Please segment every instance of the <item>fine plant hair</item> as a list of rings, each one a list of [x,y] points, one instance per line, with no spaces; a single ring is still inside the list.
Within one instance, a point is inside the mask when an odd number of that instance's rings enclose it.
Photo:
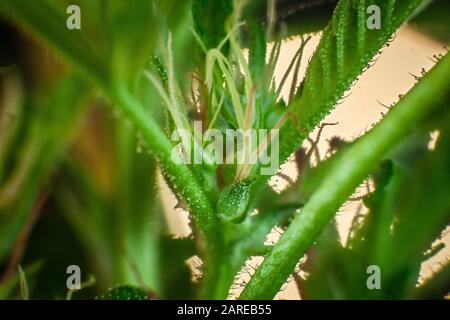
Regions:
[[[414,76],[416,84],[393,104],[378,102],[385,107],[381,120],[351,142],[338,136],[330,139],[328,153],[321,159],[316,147],[324,129],[338,124],[323,121],[328,114],[343,103],[365,70],[374,67],[401,27],[427,12],[429,0],[339,0],[327,20],[305,33],[284,25],[283,14],[277,14],[277,0],[268,0],[265,18],[255,13],[252,1],[232,0],[152,1],[148,0],[118,1],[76,0],[82,10],[83,28],[74,32],[65,28],[66,1],[5,0],[0,3],[0,15],[56,55],[63,71],[41,100],[29,98],[30,104],[42,104],[29,117],[22,117],[24,110],[16,110],[20,124],[0,134],[6,143],[0,145],[0,259],[13,265],[0,281],[18,279],[24,299],[33,294],[24,288],[24,273],[14,274],[25,250],[19,238],[27,240],[45,201],[56,208],[80,242],[80,246],[90,261],[97,285],[102,289],[120,284],[98,298],[110,299],[181,298],[225,299],[237,291],[240,299],[273,299],[291,275],[303,298],[441,298],[448,293],[448,260],[424,285],[416,287],[421,263],[450,220],[450,170],[450,117],[449,108],[450,58],[447,53],[431,57],[435,66]],[[243,151],[252,163],[214,163],[205,143],[194,137],[194,121],[201,121],[203,130],[275,130],[254,146],[244,138]],[[72,158],[71,142],[88,111],[100,118],[106,114],[115,119],[108,127],[109,144],[93,138],[90,143],[106,150],[103,161],[112,163],[94,173]],[[188,212],[191,235],[183,238],[168,237],[159,195],[158,172],[177,199],[176,211]],[[278,138],[280,165],[293,157],[299,174],[295,181],[281,172],[274,173],[289,185],[280,193],[269,186],[270,176],[262,174],[264,156],[271,150]],[[362,201],[368,212],[356,212],[346,244],[341,244],[333,218],[347,201]],[[192,139],[183,149],[200,151],[201,163],[174,163],[172,132],[183,129]],[[284,40],[294,34],[300,44],[279,83],[274,82]],[[381,266],[383,290],[367,291],[367,266]],[[368,29],[368,6],[378,6],[382,18],[381,29]],[[308,62],[304,56],[313,32],[321,32],[320,42]],[[110,172],[114,186],[109,188],[92,177]],[[433,151],[426,148],[431,132],[440,132]],[[273,230],[282,230],[279,241],[268,244],[266,240]],[[24,266],[28,279],[40,271],[43,266]],[[322,274],[336,279],[334,287],[321,281]],[[248,265],[252,257],[264,257],[259,267]],[[184,261],[194,256],[193,277]],[[16,67],[1,68],[1,74],[10,75]],[[83,288],[94,284],[91,278],[83,282]],[[308,150],[301,148],[305,140],[311,142]],[[176,280],[186,287],[178,293]],[[303,64],[307,64],[304,77],[299,73]],[[359,195],[353,195],[358,188],[365,190]],[[369,180],[374,188],[365,188]],[[20,139],[27,142],[15,147]]]

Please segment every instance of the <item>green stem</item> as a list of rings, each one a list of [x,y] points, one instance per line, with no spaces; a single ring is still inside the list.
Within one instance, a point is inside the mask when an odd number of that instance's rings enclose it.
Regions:
[[[125,87],[123,83],[117,84],[117,74],[111,73],[105,61],[109,62],[109,57],[102,56],[96,49],[92,41],[85,33],[73,32],[64,28],[66,16],[50,1],[42,1],[39,6],[30,6],[28,1],[21,0],[15,1],[0,1],[0,12],[12,17],[28,27],[31,31],[45,40],[54,48],[73,66],[97,87],[101,88],[106,95],[115,103],[125,116],[130,120],[146,141],[147,145],[158,160],[163,170],[164,175],[175,188],[178,195],[187,203],[191,213],[204,237],[203,242],[208,260],[218,261],[214,256],[221,252],[221,234],[214,211],[203,189],[199,184],[188,167],[184,164],[178,165],[173,162],[171,158],[172,145],[155,120],[145,112],[142,105]],[[212,261],[208,263],[215,265]]]
[[[177,192],[187,203],[190,210],[209,245],[209,252],[213,251],[212,246],[220,243],[217,228],[216,218],[212,207],[202,188],[197,183],[192,173],[186,165],[173,162],[171,158],[171,154],[173,146],[154,119],[147,114],[140,102],[130,95],[127,89],[122,86],[115,86],[112,90],[108,90],[107,94],[118,106],[126,118],[130,120],[145,140],[149,148],[158,160],[162,168],[165,178],[175,187]]]
[[[234,266],[232,262],[228,261],[228,260],[233,258],[232,254],[226,256],[226,259],[223,257],[214,261],[214,265],[210,263],[210,267],[205,274],[203,281],[204,287],[200,297],[201,299],[212,300],[223,300],[227,298],[230,288],[233,282],[235,276],[239,269]],[[226,251],[233,251],[229,247]]]
[[[202,252],[205,263],[204,288],[202,295],[215,297],[219,294],[212,289],[217,282],[217,278],[220,277],[221,263],[220,255],[223,255],[223,240],[218,221],[214,211],[204,191],[197,182],[194,176],[187,166],[183,164],[177,164],[171,160],[172,145],[153,118],[148,116],[141,104],[131,95],[125,87],[118,85],[107,91],[112,100],[119,106],[125,117],[129,119],[135,127],[142,135],[151,151],[155,156],[161,165],[164,175],[171,185],[175,187],[175,192],[185,200],[189,208],[190,214],[194,217],[196,224],[205,237],[199,243],[206,248],[206,252]]]
[[[448,92],[448,84],[450,80],[450,56],[447,55],[387,114],[385,118],[344,153],[336,164],[336,169],[323,182],[288,228],[257,270],[241,295],[240,299],[272,299],[293,271],[298,261],[317,238],[321,231],[332,218],[340,207],[353,192],[356,187],[375,169],[377,165],[390,150],[433,110],[440,98]]]

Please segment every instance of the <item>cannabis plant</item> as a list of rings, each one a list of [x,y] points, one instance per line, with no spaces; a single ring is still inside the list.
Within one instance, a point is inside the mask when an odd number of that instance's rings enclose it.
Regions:
[[[2,38],[1,62],[0,201],[0,298],[69,298],[76,297],[177,299],[181,298],[226,299],[237,285],[239,299],[273,299],[288,279],[294,280],[303,298],[366,299],[443,298],[449,291],[450,265],[447,260],[435,274],[418,284],[421,263],[444,248],[433,245],[450,222],[450,112],[449,108],[450,56],[441,54],[432,57],[435,66],[416,77],[416,84],[389,107],[382,119],[353,142],[335,137],[325,160],[315,156],[318,141],[310,135],[328,125],[323,119],[341,103],[361,75],[376,62],[402,25],[409,23],[446,43],[450,39],[447,19],[450,12],[447,1],[407,0],[342,0],[338,1],[150,0],[4,0],[0,2]],[[192,233],[187,237],[170,236],[160,190],[162,179],[177,199],[176,212],[188,212]],[[368,212],[354,217],[346,243],[340,241],[334,218],[344,204],[355,199],[354,192],[367,183],[371,187],[358,199]],[[292,36],[300,43],[281,81],[275,81],[275,71],[284,41]],[[273,190],[271,177],[285,175],[278,168],[289,159],[296,163],[297,177],[281,192]],[[314,33],[320,34],[320,42],[308,62],[303,51]],[[275,228],[282,234],[276,243],[266,241]],[[430,133],[437,137],[433,148],[429,148]],[[250,263],[254,257],[263,257],[260,266]],[[243,270],[250,274],[250,280],[241,282]],[[305,76],[299,70],[307,62]],[[304,147],[303,141],[311,141],[309,149]],[[120,285],[109,292],[105,288]]]

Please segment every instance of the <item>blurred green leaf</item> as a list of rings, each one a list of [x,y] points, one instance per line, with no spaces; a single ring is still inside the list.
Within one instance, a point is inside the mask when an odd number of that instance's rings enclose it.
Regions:
[[[194,240],[191,238],[174,238],[170,236],[161,235],[159,244],[160,252],[159,262],[160,268],[160,274],[158,275],[161,279],[161,299],[193,299],[197,298],[197,291],[193,282],[191,281],[192,273],[186,261],[188,258],[193,257],[196,253]]]
[[[450,2],[446,0],[432,0],[431,4],[416,16],[411,22],[412,25],[416,27],[420,30],[446,43],[450,43],[450,26],[448,22],[448,18],[450,13]]]
[[[17,150],[11,151],[10,156],[16,159],[15,165],[12,169],[10,175],[0,189],[0,233],[2,237],[0,243],[0,259],[4,258],[22,226],[26,223],[27,218],[30,214],[42,183],[57,163],[70,141],[84,110],[86,98],[89,92],[83,81],[75,76],[67,76],[54,86],[49,94],[41,103],[41,107],[36,109],[37,114],[31,119],[31,123],[25,128],[23,143],[19,145]]]
[[[227,33],[225,26],[227,18],[232,14],[233,8],[233,0],[227,0],[219,1],[213,0],[192,0],[192,11],[195,29],[202,39],[207,49],[216,48],[225,37]],[[210,18],[214,16],[214,20]]]
[[[16,65],[12,65],[10,66],[4,66],[0,67],[0,74],[3,74],[7,73],[12,70],[16,67]]]
[[[44,0],[37,2],[32,2],[25,0],[9,0],[0,2],[0,11],[7,15],[16,19],[29,28],[29,30],[37,35],[54,47],[59,49],[64,56],[71,61],[73,65],[77,66],[88,76],[94,75],[97,81],[107,82],[108,72],[108,65],[104,63],[110,59],[102,55],[102,51],[96,45],[95,39],[91,39],[88,34],[83,28],[80,30],[69,30],[66,26],[66,20],[68,16],[66,13],[67,6],[62,2],[51,0]],[[82,11],[82,19],[89,17],[88,12]]]
[[[153,49],[158,42],[158,31],[152,6],[152,2],[147,0],[136,0],[129,2],[121,0],[112,0],[107,2],[107,9],[109,28],[109,36],[112,42],[112,69],[115,70],[115,77],[121,81],[133,79],[146,63],[148,63]]]
[[[0,283],[0,300],[19,298],[20,277],[19,272],[16,272],[11,276],[4,282]],[[23,269],[27,276],[28,288],[32,293],[33,286],[37,277],[44,264],[44,261],[37,261],[27,266]]]

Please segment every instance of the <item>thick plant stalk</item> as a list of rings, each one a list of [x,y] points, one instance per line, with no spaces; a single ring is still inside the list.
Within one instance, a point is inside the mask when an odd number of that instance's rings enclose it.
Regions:
[[[439,99],[448,94],[450,78],[450,55],[447,55],[387,114],[385,118],[351,147],[342,154],[335,167],[313,195],[265,259],[241,294],[240,299],[270,299],[274,297],[288,277],[293,271],[298,261],[317,238],[325,226],[334,216],[336,212],[362,181],[372,172],[387,153],[400,141],[437,106]]]
[[[175,188],[177,193],[186,201],[191,213],[204,237],[205,260],[206,266],[205,265],[204,286],[202,295],[210,299],[217,299],[224,298],[228,287],[224,288],[217,285],[219,278],[228,274],[223,268],[227,265],[220,256],[223,254],[224,245],[220,230],[219,222],[211,205],[203,190],[196,180],[194,176],[187,166],[183,164],[177,164],[172,161],[171,156],[172,145],[163,132],[159,128],[153,118],[147,116],[139,102],[134,97],[130,95],[125,87],[118,86],[108,94],[120,108],[142,135],[151,151],[157,158],[162,168],[164,175]],[[228,284],[230,281],[224,280],[221,284]]]
[[[133,124],[138,132],[142,135],[151,151],[157,158],[161,166],[164,175],[177,190],[176,190],[186,201],[200,229],[204,234],[210,245],[220,242],[217,238],[219,233],[216,233],[217,225],[214,212],[204,192],[187,166],[183,164],[176,164],[171,160],[172,145],[158,125],[144,110],[139,101],[129,94],[126,88],[122,86],[116,86],[114,89],[109,91],[107,95],[115,102],[124,114]]]

